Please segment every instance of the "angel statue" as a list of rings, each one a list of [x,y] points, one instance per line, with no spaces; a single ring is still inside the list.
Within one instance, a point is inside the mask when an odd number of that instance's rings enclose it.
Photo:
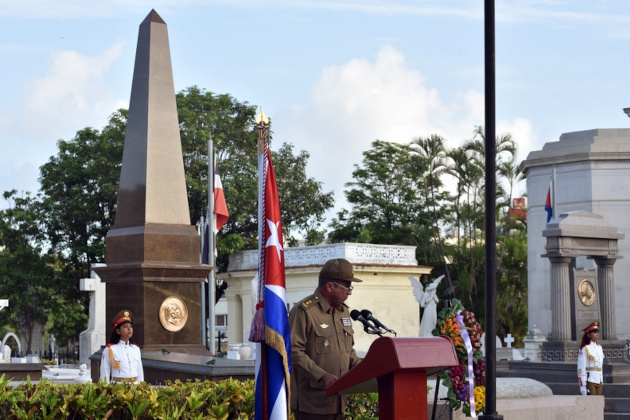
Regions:
[[[444,275],[442,275],[426,286],[424,290],[421,282],[412,276],[408,276],[414,289],[413,293],[415,298],[422,308],[424,308],[424,313],[420,323],[419,334],[420,337],[431,337],[437,322],[437,304],[440,300],[437,296],[437,288]]]

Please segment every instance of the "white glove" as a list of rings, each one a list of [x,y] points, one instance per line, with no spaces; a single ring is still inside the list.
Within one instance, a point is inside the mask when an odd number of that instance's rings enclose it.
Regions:
[[[587,391],[586,386],[581,386],[580,389],[581,395],[585,396],[587,395]]]

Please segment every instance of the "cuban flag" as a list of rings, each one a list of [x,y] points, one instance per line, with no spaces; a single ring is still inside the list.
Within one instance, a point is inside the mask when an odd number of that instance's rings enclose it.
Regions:
[[[549,223],[552,218],[553,214],[552,197],[552,183],[550,182],[546,198],[545,205],[545,210],[547,213],[547,223]]]
[[[290,355],[291,354],[288,315],[286,303],[285,266],[280,208],[275,175],[268,147],[265,147],[263,206],[263,235],[261,243],[261,266],[259,272],[260,281],[264,283],[264,296],[263,300],[265,337],[264,341],[258,345],[259,353],[257,359],[255,406],[255,420],[285,420],[289,418]]]

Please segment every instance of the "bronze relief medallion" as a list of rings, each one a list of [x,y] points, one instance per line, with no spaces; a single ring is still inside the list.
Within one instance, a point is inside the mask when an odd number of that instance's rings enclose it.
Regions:
[[[587,306],[591,306],[594,302],[595,298],[595,290],[593,284],[589,280],[585,279],[579,283],[578,288],[578,296],[583,305]]]
[[[159,318],[162,326],[167,330],[172,332],[176,332],[182,329],[186,324],[188,316],[188,311],[186,305],[181,299],[172,296],[165,299],[162,303],[159,310]]]

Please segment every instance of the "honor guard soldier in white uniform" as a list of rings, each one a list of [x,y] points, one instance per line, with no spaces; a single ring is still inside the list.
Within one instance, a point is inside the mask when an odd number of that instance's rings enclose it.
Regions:
[[[133,334],[133,316],[129,310],[123,310],[117,314],[112,325],[113,330],[111,335],[110,342],[103,351],[102,356],[100,370],[100,380],[107,382],[122,383],[138,383],[144,380],[144,376],[140,350],[138,346],[130,342],[130,339]]]
[[[578,357],[577,371],[581,395],[603,395],[603,370],[604,356],[602,347],[597,342],[599,338],[599,322],[595,321],[584,329],[584,335],[582,340]]]

